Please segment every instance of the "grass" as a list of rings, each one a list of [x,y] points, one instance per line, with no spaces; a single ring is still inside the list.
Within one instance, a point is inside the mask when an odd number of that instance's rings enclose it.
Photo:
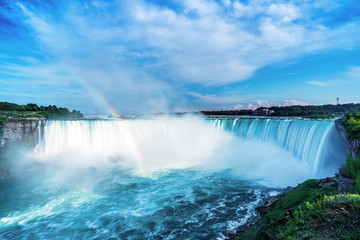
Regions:
[[[320,199],[325,195],[332,195],[337,194],[338,190],[337,186],[322,187],[320,180],[311,179],[300,184],[277,201],[272,209],[263,217],[261,221],[257,222],[250,230],[242,233],[237,239],[276,239],[276,235],[279,233],[286,223],[288,218],[293,215],[294,211],[298,210],[299,206],[304,209],[305,205],[305,202],[312,203],[316,202]],[[332,181],[335,179],[331,179]]]
[[[333,183],[332,179],[320,180],[308,180],[298,186],[280,198],[268,212],[250,230],[246,229],[237,239],[322,239],[360,239],[360,195],[360,157],[354,159],[350,156],[346,159],[343,176],[353,179],[353,183],[356,187],[348,186],[346,195],[337,195],[338,189]],[[344,118],[340,119],[339,123],[343,124],[348,134],[349,141],[356,140],[360,140],[360,112],[355,114],[347,113]]]
[[[355,114],[348,113],[344,115],[346,116],[340,120],[341,123],[345,128],[350,138],[349,140],[356,139],[360,139],[360,112],[359,112]]]
[[[50,107],[49,105],[48,110],[28,111],[16,111],[0,110],[0,121],[13,121],[25,119],[28,120],[35,120],[40,118],[47,119],[79,119],[83,118],[83,114],[81,114],[81,112],[75,110],[71,111],[70,111],[66,108],[58,108],[55,106]]]
[[[275,206],[275,208],[270,212],[267,215],[270,221],[277,222],[282,221],[289,211],[296,209],[305,202],[314,202],[320,197],[324,195],[336,194],[339,188],[335,187],[324,188],[319,185],[319,180],[310,179],[306,181],[299,185],[280,199]]]
[[[344,175],[350,178],[353,178],[355,182],[356,190],[359,194],[360,192],[360,157],[356,158],[358,159],[353,159],[350,154],[346,159],[344,173]]]
[[[45,117],[39,112],[29,111],[20,111],[22,112],[16,111],[0,111],[0,121],[12,121],[27,120],[31,120],[27,118],[41,118]]]
[[[306,202],[304,207],[300,206],[295,210],[293,212],[292,216],[288,218],[286,223],[277,236],[278,239],[290,239],[288,240],[297,239],[360,239],[360,230],[359,226],[360,214],[360,196],[357,194],[348,194],[344,195],[325,196],[313,203]]]

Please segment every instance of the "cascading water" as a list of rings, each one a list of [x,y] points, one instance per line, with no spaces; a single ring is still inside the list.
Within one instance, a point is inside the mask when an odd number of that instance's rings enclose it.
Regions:
[[[339,159],[344,153],[339,137],[333,126],[333,122],[268,119],[205,119],[194,116],[179,117],[163,117],[120,121],[112,120],[48,121],[34,152],[25,154],[22,158],[16,159],[13,179],[0,180],[0,238],[9,239],[171,239],[222,239],[221,231],[225,229],[233,230],[248,220],[256,217],[255,207],[268,197],[277,194],[280,190],[273,187],[293,185],[307,178],[333,172],[343,159]]]
[[[312,172],[314,176],[318,173],[335,166],[335,171],[345,157],[345,150],[339,135],[336,130],[334,121],[324,121],[306,120],[292,119],[244,118],[216,119],[209,119],[213,126],[219,129],[230,131],[243,138],[250,139],[259,139],[266,142],[272,142],[293,153],[297,158],[310,164],[312,168]],[[326,171],[325,174],[333,174]]]

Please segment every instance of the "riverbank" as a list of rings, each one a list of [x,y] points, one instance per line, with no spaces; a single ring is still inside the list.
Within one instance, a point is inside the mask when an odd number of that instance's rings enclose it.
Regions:
[[[235,239],[239,240],[246,239],[360,239],[360,231],[357,224],[360,220],[360,180],[359,133],[360,125],[359,114],[348,114],[344,118],[336,121],[336,127],[339,132],[343,142],[347,147],[348,157],[345,163],[334,177],[319,180],[311,179],[300,184],[293,189],[285,189],[283,193],[279,195],[263,206],[256,208],[260,216],[257,221],[246,224],[242,226],[235,232],[224,231],[223,234],[229,239]]]
[[[239,228],[236,232],[224,231],[223,234],[229,239],[245,240],[252,239],[317,239],[321,238],[326,239],[358,239],[353,236],[360,236],[355,224],[354,225],[348,224],[360,219],[360,215],[355,213],[360,210],[360,196],[356,194],[349,194],[355,191],[352,180],[338,173],[335,177],[323,179],[311,179],[304,182],[292,189],[290,188],[285,189],[283,193],[277,196],[263,206],[256,208],[261,217],[255,222],[249,223]],[[317,222],[314,222],[314,216],[311,216],[312,212],[318,213],[315,217],[321,219]],[[338,223],[340,218],[343,222]],[[344,220],[351,219],[348,221]]]

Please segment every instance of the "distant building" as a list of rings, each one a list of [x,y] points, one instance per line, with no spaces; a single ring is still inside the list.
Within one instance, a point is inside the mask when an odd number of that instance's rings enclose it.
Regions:
[[[339,105],[340,104],[339,97],[337,97],[336,100],[336,104]]]
[[[260,110],[255,110],[253,113],[253,115],[262,116],[269,116],[274,113],[274,110],[264,109],[258,109]]]

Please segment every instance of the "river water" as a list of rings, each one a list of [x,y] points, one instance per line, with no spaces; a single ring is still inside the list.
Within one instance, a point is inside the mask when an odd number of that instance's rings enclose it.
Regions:
[[[296,184],[308,178],[314,178],[333,174],[344,160],[345,152],[332,121],[308,121],[292,119],[262,119],[222,118],[205,119],[197,116],[163,117],[127,120],[102,120],[48,121],[35,149],[18,152],[9,159],[14,176],[0,181],[0,238],[5,239],[223,239],[222,230],[234,230],[248,220],[257,218],[255,208],[267,199],[280,193],[282,187]]]

